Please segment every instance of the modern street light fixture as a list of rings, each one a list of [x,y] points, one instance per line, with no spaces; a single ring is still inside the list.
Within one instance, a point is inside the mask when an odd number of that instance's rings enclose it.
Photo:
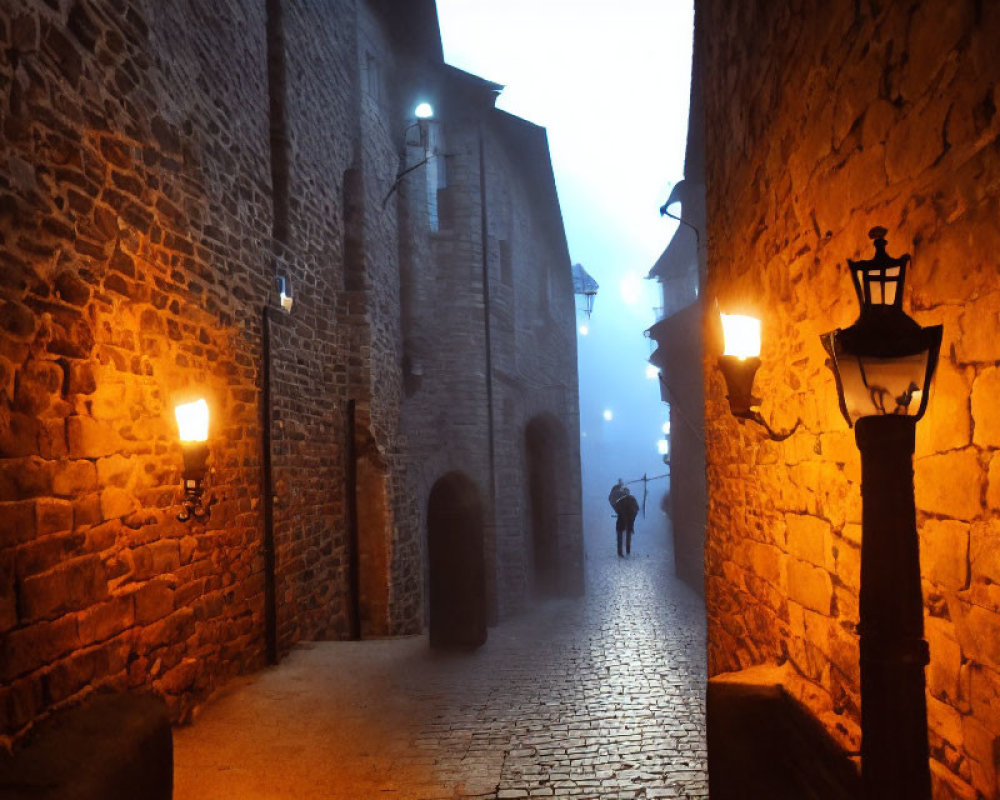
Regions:
[[[861,668],[862,738],[860,751],[864,800],[927,800],[931,797],[924,669],[930,658],[923,632],[923,609],[913,484],[915,423],[924,413],[942,339],[942,325],[922,328],[901,309],[908,255],[893,259],[886,253],[886,228],[874,227],[869,233],[877,251],[871,260],[848,262],[861,309],[859,319],[851,326],[821,335],[836,381],[841,411],[855,433],[862,464],[862,538],[859,623]]]
[[[731,413],[736,417],[754,422],[764,428],[771,440],[782,441],[792,435],[800,424],[799,419],[790,430],[780,432],[773,430],[759,412],[761,400],[753,395],[753,385],[756,373],[762,363],[759,356],[761,347],[760,321],[754,317],[739,315],[720,314],[724,335],[724,354],[717,360],[726,382]]]
[[[208,516],[211,507],[204,505],[203,500],[204,481],[208,473],[207,462],[209,451],[207,442],[208,434],[209,410],[206,400],[202,398],[193,402],[176,405],[175,412],[183,453],[184,467],[183,474],[184,488],[183,511],[176,516],[179,521],[201,520]]]

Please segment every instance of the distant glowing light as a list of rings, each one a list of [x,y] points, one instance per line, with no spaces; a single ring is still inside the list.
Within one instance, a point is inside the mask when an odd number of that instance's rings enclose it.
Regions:
[[[658,369],[655,365],[649,364],[651,365],[647,365],[645,374],[647,379],[656,379],[660,373]]]
[[[665,439],[658,439],[657,442],[657,450],[659,455],[667,455],[669,451],[669,442]]]
[[[669,435],[670,433],[671,426],[669,421],[665,421],[662,426],[662,431],[665,436]]]
[[[434,113],[433,107],[428,102],[422,102],[417,105],[414,111],[415,116],[419,119],[428,119],[433,117]]]
[[[627,305],[635,305],[640,301],[642,293],[641,279],[638,274],[629,272],[621,281],[620,289],[623,302]]]
[[[610,422],[613,418],[613,414],[610,409],[606,409],[603,413],[603,419]]]
[[[758,357],[760,353],[761,343],[760,320],[750,316],[721,314],[725,343],[724,355],[737,357],[741,360],[750,357]]]
[[[585,324],[581,324],[578,328],[580,335],[584,336],[588,335],[589,331],[589,327]]]

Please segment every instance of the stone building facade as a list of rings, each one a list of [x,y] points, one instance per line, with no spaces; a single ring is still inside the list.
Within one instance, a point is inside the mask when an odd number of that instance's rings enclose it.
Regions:
[[[11,1],[0,12],[0,579],[0,741],[10,744],[42,717],[100,687],[153,689],[180,722],[230,677],[277,659],[300,640],[419,633],[428,623],[427,505],[437,480],[461,472],[482,498],[485,600],[494,620],[519,610],[536,589],[580,590],[581,549],[574,315],[570,269],[543,131],[494,109],[498,87],[443,65],[434,2],[235,0],[205,5],[147,0]],[[210,402],[210,517],[202,523],[178,522],[182,462],[172,405],[199,394]],[[288,315],[277,308],[276,277],[290,281],[295,305]],[[436,103],[435,121],[417,122],[412,110],[421,98]]]
[[[870,255],[869,228],[886,226],[891,254],[913,253],[904,306],[921,325],[944,323],[944,342],[926,416],[917,425],[915,489],[930,662],[926,672],[932,773],[935,798],[994,798],[1000,796],[997,771],[1000,758],[1000,527],[1000,409],[994,393],[1000,379],[1000,269],[996,263],[1000,185],[999,61],[1000,5],[970,1],[737,3],[697,0],[696,47],[702,59],[707,163],[708,295],[726,312],[757,312],[763,327],[763,365],[756,381],[764,415],[777,428],[802,420],[801,430],[779,444],[728,414],[724,382],[714,362],[722,350],[716,314],[706,317],[705,392],[709,503],[706,557],[710,675],[762,665],[783,665],[786,684],[850,753],[859,752],[858,602],[861,505],[859,453],[837,406],[836,388],[818,334],[853,323],[858,310],[845,261]]]

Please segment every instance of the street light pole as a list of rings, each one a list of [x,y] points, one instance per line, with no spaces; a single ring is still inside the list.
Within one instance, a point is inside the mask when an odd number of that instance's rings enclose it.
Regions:
[[[864,800],[919,800],[931,797],[927,731],[924,666],[929,662],[928,646],[923,637],[923,607],[913,485],[912,461],[916,421],[912,416],[888,415],[862,417],[856,423],[856,441],[861,454],[863,539],[861,552],[860,621],[862,743],[861,748]]]
[[[887,254],[886,229],[877,227],[868,232],[877,250],[872,260],[848,261],[861,310],[858,320],[848,328],[821,335],[836,381],[841,410],[849,425],[856,426],[856,440],[862,460],[862,532],[859,625],[861,659],[862,783],[864,800],[931,800],[924,668],[929,662],[928,646],[923,637],[923,606],[913,480],[913,459],[916,423],[925,411],[942,339],[942,326],[921,327],[901,309],[909,254],[895,259]]]

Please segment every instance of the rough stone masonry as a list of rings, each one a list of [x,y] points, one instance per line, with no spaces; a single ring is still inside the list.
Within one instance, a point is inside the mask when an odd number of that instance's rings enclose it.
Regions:
[[[887,226],[891,253],[913,253],[904,305],[922,325],[944,323],[944,342],[927,413],[917,426],[915,486],[930,663],[926,675],[935,798],[994,798],[1000,796],[997,771],[1000,754],[1000,415],[997,392],[1000,381],[1000,266],[1000,120],[998,116],[1000,5],[987,2],[811,2],[735,4],[706,0],[697,2],[697,46],[703,58],[709,231],[709,293],[724,309],[755,308],[763,320],[763,367],[756,383],[766,417],[780,428],[802,418],[804,428],[780,445],[728,415],[722,378],[713,364],[722,347],[712,321],[708,320],[705,370],[709,496],[706,566],[710,675],[765,663],[787,665],[790,687],[847,750],[857,753],[859,741],[858,593],[861,534],[860,458],[843,419],[818,333],[852,324],[858,311],[845,260],[869,256],[868,228]]]
[[[335,0],[324,4],[231,0],[207,5],[147,0],[9,0],[0,13],[0,735],[7,746],[41,717],[102,687],[151,689],[166,698],[174,720],[182,721],[231,676],[263,665],[268,621],[263,492],[274,497],[273,635],[279,657],[298,640],[420,632],[424,624],[426,502],[432,483],[446,471],[465,470],[486,502],[490,605],[500,615],[520,608],[534,587],[527,467],[522,443],[528,421],[541,417],[565,433],[567,469],[555,483],[568,590],[581,573],[575,357],[569,263],[554,191],[536,192],[552,182],[544,131],[523,134],[539,147],[527,161],[503,135],[510,122],[492,107],[497,92],[479,78],[466,85],[443,64],[433,2],[412,2],[399,14],[379,0]],[[172,405],[200,393],[210,404],[211,515],[203,525],[177,522],[182,462]],[[438,126],[468,147],[439,152],[462,191],[449,200],[444,176],[428,192],[428,169],[397,179],[413,136],[412,101],[419,88],[466,115]],[[271,417],[261,407],[263,308],[276,303],[275,276],[292,280],[294,311],[271,315]],[[489,305],[490,286],[533,297],[541,281],[551,301],[544,308]],[[434,366],[417,385],[410,357],[418,339]],[[263,426],[270,426],[273,486],[262,486]],[[519,255],[504,260],[497,225],[510,222]],[[471,355],[449,365],[443,355],[459,335]],[[453,295],[450,328],[433,325],[435,309]],[[489,465],[487,442],[515,442]],[[440,197],[444,223],[432,230],[429,206]],[[428,301],[415,316],[405,303],[422,292]],[[492,361],[511,374],[492,374]]]

